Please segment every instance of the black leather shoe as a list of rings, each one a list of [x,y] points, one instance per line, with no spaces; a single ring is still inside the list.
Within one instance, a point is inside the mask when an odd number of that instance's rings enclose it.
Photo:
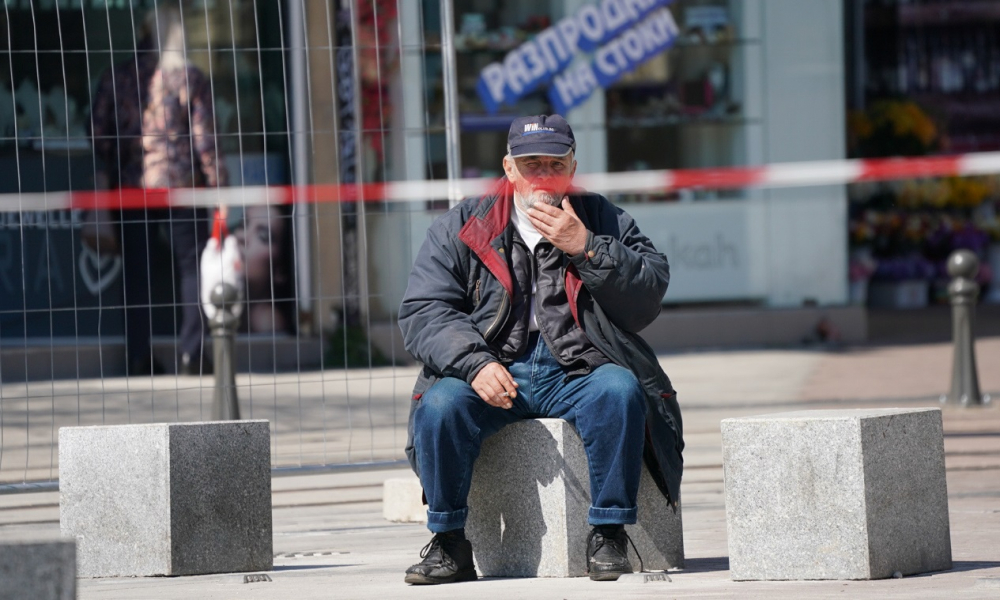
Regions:
[[[404,581],[409,584],[438,584],[477,580],[477,575],[473,562],[472,544],[465,538],[464,530],[460,529],[447,532],[435,534],[431,541],[422,549],[420,555],[423,561],[407,569]]]
[[[588,539],[587,549],[588,563],[588,571],[590,579],[596,581],[616,581],[621,575],[632,573],[633,569],[628,559],[627,552],[630,540],[623,525],[601,525],[593,527]]]

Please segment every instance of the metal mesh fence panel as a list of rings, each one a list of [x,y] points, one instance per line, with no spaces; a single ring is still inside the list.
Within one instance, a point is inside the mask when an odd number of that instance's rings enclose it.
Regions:
[[[0,484],[56,480],[58,427],[205,420],[212,414],[211,338],[199,302],[200,257],[216,219],[238,240],[244,266],[243,307],[237,339],[237,390],[243,417],[271,420],[274,467],[337,465],[401,460],[409,391],[416,374],[401,349],[394,311],[408,265],[411,231],[426,221],[426,202],[386,202],[359,189],[351,198],[339,198],[349,186],[435,176],[428,159],[444,128],[430,125],[423,98],[403,98],[402,73],[424,80],[426,63],[440,64],[440,44],[425,38],[424,16],[438,12],[437,3],[372,0],[325,2],[306,0],[83,0],[58,1],[7,0],[0,15],[0,189]],[[324,194],[323,185],[336,186],[328,202],[301,202],[307,194]],[[178,203],[176,193],[194,192]]]
[[[986,104],[992,79],[977,75],[987,95],[978,99],[960,90],[920,98],[960,109],[949,123],[909,101],[871,102],[882,93],[865,84],[865,45],[846,49],[839,10],[817,11],[809,4],[711,0],[0,0],[0,493],[57,481],[59,427],[210,420],[215,380],[210,329],[202,310],[212,274],[233,266],[205,250],[230,235],[239,249],[241,307],[235,340],[236,388],[242,417],[270,420],[274,469],[332,468],[402,461],[411,388],[418,371],[403,348],[396,316],[414,256],[432,220],[465,195],[480,194],[500,176],[509,126],[515,115],[565,112],[577,136],[575,184],[622,204],[672,266],[666,305],[843,308],[914,301],[921,306],[941,295],[945,258],[954,248],[972,248],[989,267],[979,274],[988,301],[999,302],[1000,158]],[[951,143],[974,138],[963,155],[931,155]],[[939,52],[936,34],[910,40]],[[800,39],[822,40],[800,54]],[[844,84],[857,87],[844,108]]]

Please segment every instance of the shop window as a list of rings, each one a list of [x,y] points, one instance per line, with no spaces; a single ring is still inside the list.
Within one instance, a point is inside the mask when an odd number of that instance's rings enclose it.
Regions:
[[[848,21],[860,25],[858,30],[848,30],[850,70],[848,150],[852,157],[868,158],[946,154],[1000,150],[1000,113],[995,109],[1000,99],[1000,3],[989,0],[926,0],[916,1],[878,0],[852,6],[855,12]],[[959,178],[938,178],[853,185],[850,189],[851,278],[854,301],[882,307],[911,307],[947,302],[947,258],[955,249],[966,248],[977,253],[983,266],[977,279],[988,287],[982,297],[1000,302],[1000,222],[996,216],[1000,203],[1000,178],[993,176]]]
[[[758,46],[759,40],[744,37],[739,21],[742,17],[741,3],[724,0],[679,0],[661,4],[612,30],[605,14],[605,35],[588,43],[584,40],[565,52],[563,20],[573,17],[588,18],[603,10],[600,2],[569,3],[559,0],[488,2],[480,0],[455,0],[456,51],[464,176],[498,176],[509,124],[516,115],[571,111],[596,93],[603,97],[605,109],[600,122],[587,124],[607,131],[607,172],[740,165],[745,158],[746,126],[758,121],[745,116],[742,81],[746,67],[744,48]],[[428,109],[431,126],[444,126],[443,87],[439,64],[431,57],[428,61]],[[668,32],[662,47],[649,47],[648,35],[638,47],[616,47],[658,16],[663,17],[661,30]],[[601,52],[614,46],[616,55],[607,61],[619,69],[601,73],[595,65],[590,72],[577,71],[602,59]],[[491,86],[490,70],[503,66],[505,78],[486,94],[482,88]],[[534,54],[511,58],[532,44]],[[736,192],[711,192],[712,197],[731,196]]]
[[[550,25],[563,14],[563,0],[510,0],[498,2],[479,0],[454,0],[455,30],[455,47],[462,154],[463,175],[468,177],[499,176],[506,145],[506,134],[512,120],[518,115],[552,113],[553,108],[546,98],[544,85],[522,96],[518,101],[494,110],[487,110],[477,92],[480,74],[489,64],[503,60],[506,54]],[[425,88],[428,125],[431,178],[446,178],[444,122],[444,77],[440,52],[440,7],[438,1],[428,1],[424,3],[426,48]]]
[[[95,167],[89,136],[90,112],[97,83],[108,68],[136,55],[138,30],[156,0],[138,0],[97,4],[87,1],[34,2],[9,0],[0,16],[0,164],[0,192],[81,189],[93,188]],[[182,2],[186,58],[211,78],[220,151],[228,155],[243,156],[248,164],[270,164],[265,155],[279,157],[283,163],[287,154],[287,126],[281,32],[277,26],[280,0],[199,0]],[[17,176],[43,170],[42,163],[46,161],[45,178]],[[247,182],[239,169],[232,183]],[[277,173],[273,173],[268,183],[284,183]]]
[[[759,40],[745,37],[739,24],[740,10],[736,3],[705,0],[685,0],[672,3],[670,7],[679,29],[678,36],[671,49],[650,60],[607,89],[606,107],[609,149],[609,171],[711,167],[739,165],[745,127],[760,121],[746,117],[741,81],[745,67],[744,50],[759,46]],[[734,195],[739,192],[706,192],[713,197]]]
[[[173,0],[49,0],[6,0],[0,16],[0,194],[89,190],[99,185],[110,169],[93,153],[92,111],[99,82],[108,70],[151,51],[142,47],[138,32],[153,7],[163,7]],[[280,23],[285,0],[185,0],[180,3],[184,59],[198,68],[209,80],[219,152],[224,155],[231,186],[288,183],[288,118],[286,114],[284,48]],[[101,260],[82,243],[80,232],[85,214],[80,210],[39,210],[39,203],[32,203],[29,210],[3,213],[0,222],[0,336],[13,338],[82,335],[122,335],[122,257],[110,255]],[[273,267],[266,290],[249,299],[274,305],[285,317],[281,326],[274,318],[274,330],[294,329],[290,220],[286,208],[263,213],[230,210],[231,229],[246,238],[248,253],[255,245],[259,262],[266,259]],[[149,256],[159,257],[149,267],[165,275],[150,278],[153,335],[174,334],[178,322],[177,285],[169,275],[173,258],[164,241],[170,237],[169,223],[162,221],[148,238]],[[205,183],[192,173],[193,184]],[[261,247],[272,253],[265,259]]]

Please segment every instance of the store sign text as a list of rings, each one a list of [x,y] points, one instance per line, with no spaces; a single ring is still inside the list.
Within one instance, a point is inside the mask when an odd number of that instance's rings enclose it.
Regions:
[[[669,258],[672,264],[684,269],[705,271],[710,270],[741,269],[741,253],[737,242],[727,236],[727,232],[717,231],[712,231],[708,234],[694,239],[677,234],[671,234],[668,239],[668,246],[663,250]]]
[[[749,202],[735,201],[712,202],[645,203],[628,205],[628,211],[657,250],[665,254],[669,262],[671,279],[664,301],[671,303],[738,300],[759,298],[766,295],[759,279],[753,274],[761,272],[764,247],[754,233],[752,210]]]
[[[557,112],[563,113],[583,102],[599,87],[606,87],[647,60],[671,46],[679,30],[670,11],[665,8],[673,0],[602,0],[599,4],[585,6],[507,54],[502,63],[492,63],[481,71],[477,90],[484,105],[490,113],[496,113],[501,104],[512,104],[544,83],[555,79],[547,94]],[[578,65],[561,74],[572,62],[576,51],[594,52],[593,60]]]

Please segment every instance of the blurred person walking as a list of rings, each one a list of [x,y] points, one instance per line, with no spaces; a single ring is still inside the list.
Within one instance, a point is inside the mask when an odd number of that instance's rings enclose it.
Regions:
[[[161,2],[146,15],[137,38],[135,56],[105,72],[97,87],[92,110],[92,133],[95,153],[104,166],[95,176],[98,189],[135,188],[215,187],[227,185],[227,175],[216,141],[211,84],[203,72],[187,60],[181,7],[168,0]],[[173,292],[174,303],[183,306],[178,344],[179,358],[178,371],[183,374],[211,373],[211,366],[203,349],[205,328],[199,300],[199,258],[209,235],[208,214],[204,208],[122,209],[119,232],[124,271],[123,277],[128,375],[162,374],[163,368],[153,357],[150,344],[152,321],[151,288],[157,278],[179,276],[180,289]],[[172,250],[170,257],[157,256],[152,243],[165,227]]]

